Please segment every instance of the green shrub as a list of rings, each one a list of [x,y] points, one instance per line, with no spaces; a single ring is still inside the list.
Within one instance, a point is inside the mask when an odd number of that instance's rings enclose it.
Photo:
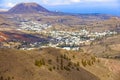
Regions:
[[[79,62],[77,62],[77,66],[80,66]]]
[[[45,62],[44,59],[41,60],[43,66],[44,64],[45,66]]]
[[[69,62],[68,65],[70,68],[72,66],[72,62]]]
[[[36,66],[41,67],[42,65],[41,61],[35,60],[35,64]]]
[[[97,62],[100,63],[100,59],[98,59]]]
[[[77,67],[77,65],[78,64],[74,63],[74,66]]]
[[[71,58],[68,58],[69,61],[71,61]]]
[[[8,75],[8,79],[6,80],[11,80],[11,79]]]
[[[63,59],[61,59],[61,61],[60,65],[63,66]]]
[[[87,63],[85,59],[84,61],[83,58],[81,62],[84,67],[86,67]]]
[[[45,65],[45,63],[44,59],[40,59],[42,60],[35,60],[35,65],[39,67],[42,67],[40,66]]]
[[[59,63],[59,59],[58,55],[56,59],[57,63]]]
[[[14,77],[11,78],[14,79]]]
[[[66,71],[70,71],[70,68],[68,66],[64,66],[64,68]]]
[[[52,68],[50,67],[47,69],[50,71],[52,71]]]
[[[63,70],[63,59],[61,59],[61,63],[60,64],[61,70]]]
[[[92,60],[91,62],[92,66],[94,63]]]
[[[75,55],[73,55],[74,60],[75,59]]]
[[[73,65],[72,68],[73,69],[74,69]]]
[[[63,58],[65,57],[61,54],[61,56],[59,57]]]
[[[91,60],[88,60],[87,63],[90,67],[92,65]]]
[[[63,56],[64,59],[67,59],[67,57],[65,53]]]
[[[59,65],[57,65],[57,70],[59,70]]]
[[[48,64],[52,64],[52,60],[50,58],[48,61]]]
[[[93,56],[90,58],[95,62],[96,62],[96,58],[97,57]]]
[[[0,80],[4,80],[2,75],[0,78]]]
[[[54,71],[56,68],[54,65],[53,67]]]
[[[76,70],[79,71],[79,68],[77,66]]]

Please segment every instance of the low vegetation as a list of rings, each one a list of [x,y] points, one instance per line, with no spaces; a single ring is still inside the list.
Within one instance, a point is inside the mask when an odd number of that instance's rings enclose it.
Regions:
[[[45,63],[44,59],[39,59],[41,60],[35,60],[35,65],[39,67],[42,67],[40,66],[45,65]]]
[[[83,67],[90,66],[91,66],[98,62],[98,63],[101,61],[94,56],[90,56],[92,57],[80,59],[81,61],[72,62],[72,61],[78,59],[76,58],[79,58],[74,55],[69,53],[63,53],[65,54],[61,54],[57,56],[55,56],[55,60],[51,59],[53,58],[47,58],[49,59],[45,58],[44,58],[36,60],[35,61],[35,65],[39,67],[43,66],[47,68],[48,68],[49,71],[57,71],[55,70],[62,71],[60,70],[65,71],[69,71],[69,72],[74,70],[79,71],[80,71],[79,67],[80,68],[82,64]],[[48,51],[49,54],[52,54],[52,52]]]
[[[9,77],[0,76],[0,80],[14,80],[14,77],[8,76]]]

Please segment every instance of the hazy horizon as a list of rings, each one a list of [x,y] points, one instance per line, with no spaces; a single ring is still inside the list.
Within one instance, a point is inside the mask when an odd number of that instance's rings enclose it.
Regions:
[[[114,15],[119,15],[120,17],[120,1],[118,0],[55,0],[57,1],[51,0],[34,0],[34,3],[35,2],[46,8],[51,11],[56,11],[68,13],[78,13],[82,14],[95,13],[107,14]],[[9,9],[16,5],[16,4],[24,2],[33,2],[32,0],[20,0],[22,1],[17,0],[11,1],[13,0],[1,0],[0,3],[1,3],[0,8],[1,9]]]

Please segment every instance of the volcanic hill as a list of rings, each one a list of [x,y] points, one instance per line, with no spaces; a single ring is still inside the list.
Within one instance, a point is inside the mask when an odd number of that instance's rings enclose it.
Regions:
[[[48,10],[36,3],[21,3],[19,4],[18,4],[9,10],[8,13],[33,13],[46,12],[50,12]]]

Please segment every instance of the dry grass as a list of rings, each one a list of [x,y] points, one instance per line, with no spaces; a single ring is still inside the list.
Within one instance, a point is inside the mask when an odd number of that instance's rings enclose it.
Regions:
[[[51,48],[47,48],[47,49],[36,50],[30,51],[20,51],[12,49],[13,50],[5,49],[1,49],[0,52],[0,75],[4,77],[11,76],[9,77],[14,77],[15,79],[16,80],[99,80],[99,78],[98,78],[91,73],[87,71],[81,67],[79,65],[79,71],[75,69],[71,69],[71,71],[68,71],[64,69],[65,70],[61,70],[60,67],[58,71],[58,69],[53,69],[55,70],[50,71],[50,68],[54,67],[55,65],[55,67],[61,63],[57,63],[56,61],[57,55],[60,59],[61,54],[66,54],[64,53],[60,53],[62,52],[60,51],[65,52],[67,51],[63,51],[58,49]],[[44,59],[45,61],[45,65],[44,65],[40,67],[36,66],[35,64],[35,60],[41,60],[39,59]],[[63,63],[64,66],[68,64],[70,62],[73,64],[73,62],[67,60],[63,59],[64,62]],[[49,65],[48,60],[52,60],[52,63],[50,64]],[[73,67],[75,68],[74,65]],[[71,54],[70,52],[69,54]]]

